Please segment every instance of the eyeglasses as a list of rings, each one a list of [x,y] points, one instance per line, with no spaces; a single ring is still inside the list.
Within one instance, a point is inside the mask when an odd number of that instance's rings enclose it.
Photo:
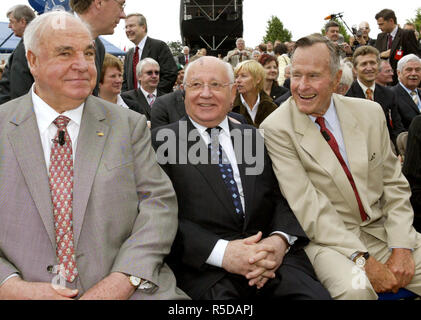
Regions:
[[[121,2],[117,0],[114,0],[120,7],[123,12],[126,6],[126,3],[125,2]]]
[[[160,73],[160,71],[148,71],[144,72],[149,76],[152,76],[154,74],[155,75],[159,75]]]
[[[214,91],[220,91],[225,87],[231,85],[232,85],[232,82],[223,84],[215,81],[209,83],[205,83],[197,81],[192,83],[186,84],[186,86],[192,90],[197,91],[203,90],[205,86],[208,86],[209,90]]]

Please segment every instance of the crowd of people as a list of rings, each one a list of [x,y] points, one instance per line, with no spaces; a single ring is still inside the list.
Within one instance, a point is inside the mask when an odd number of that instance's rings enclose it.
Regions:
[[[401,29],[393,11],[385,8],[374,15],[381,33],[374,40],[369,37],[370,25],[363,21],[348,44],[341,39],[339,23],[329,20],[322,35],[317,33],[286,43],[275,41],[249,48],[241,37],[225,56],[210,57],[205,47],[193,54],[187,45],[175,58],[166,43],[148,36],[147,18],[139,13],[125,14],[125,0],[70,0],[71,12],[53,11],[37,15],[28,6],[18,5],[8,9],[9,26],[21,40],[4,67],[0,90],[0,299],[172,299],[219,300],[252,298],[261,299],[378,299],[380,294],[405,289],[416,297],[421,295],[421,56],[418,30],[409,22]],[[128,39],[134,44],[123,61],[107,52],[98,36],[111,33],[123,18]]]

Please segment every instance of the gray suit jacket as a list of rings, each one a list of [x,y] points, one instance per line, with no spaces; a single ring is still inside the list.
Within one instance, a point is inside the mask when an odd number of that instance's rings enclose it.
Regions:
[[[170,250],[177,228],[177,202],[171,183],[156,161],[155,154],[150,143],[150,133],[144,116],[91,96],[86,100],[79,134],[74,166],[73,218],[76,260],[79,276],[73,285],[82,294],[112,272],[121,272],[146,279],[157,285],[159,289],[153,295],[137,290],[131,299],[178,299],[186,297],[176,286],[175,279],[172,272],[163,260]],[[48,174],[30,93],[3,105],[0,112],[0,283],[11,274],[18,273],[25,280],[33,282],[51,282],[54,275],[48,272],[48,266],[57,265],[54,223]]]

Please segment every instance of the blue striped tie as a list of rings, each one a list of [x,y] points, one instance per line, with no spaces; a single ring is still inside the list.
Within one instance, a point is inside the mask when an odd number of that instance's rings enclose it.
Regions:
[[[244,213],[238,188],[237,183],[235,182],[233,169],[226,154],[223,150],[219,142],[219,134],[221,129],[219,126],[215,128],[209,128],[206,130],[211,138],[211,142],[208,146],[210,151],[212,164],[218,164],[219,170],[221,174],[222,179],[228,190],[232,198],[233,203],[236,211],[236,214],[240,216],[244,219]]]

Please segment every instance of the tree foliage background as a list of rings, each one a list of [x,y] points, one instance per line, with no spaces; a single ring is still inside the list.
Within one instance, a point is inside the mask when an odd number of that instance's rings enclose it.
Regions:
[[[417,30],[419,31],[421,27],[421,8],[419,8],[416,10],[416,14],[415,18],[411,19],[408,19],[407,22],[415,24]]]
[[[343,23],[343,22],[338,19],[334,18],[336,19],[332,19],[339,24],[339,33],[343,35],[344,39],[345,42],[349,43],[350,35],[348,32],[348,30]],[[325,27],[322,28],[321,32],[324,36],[326,34]],[[327,21],[326,23],[328,23]]]
[[[173,55],[173,56],[177,56],[181,54],[182,52],[183,46],[181,42],[179,41],[168,41],[167,44],[171,51]]]
[[[271,17],[267,22],[266,36],[263,38],[263,42],[265,42],[265,43],[269,41],[274,42],[275,40],[279,40],[282,42],[291,41],[292,37],[292,34],[288,29],[284,28],[283,24],[278,17],[274,16],[271,16]]]

